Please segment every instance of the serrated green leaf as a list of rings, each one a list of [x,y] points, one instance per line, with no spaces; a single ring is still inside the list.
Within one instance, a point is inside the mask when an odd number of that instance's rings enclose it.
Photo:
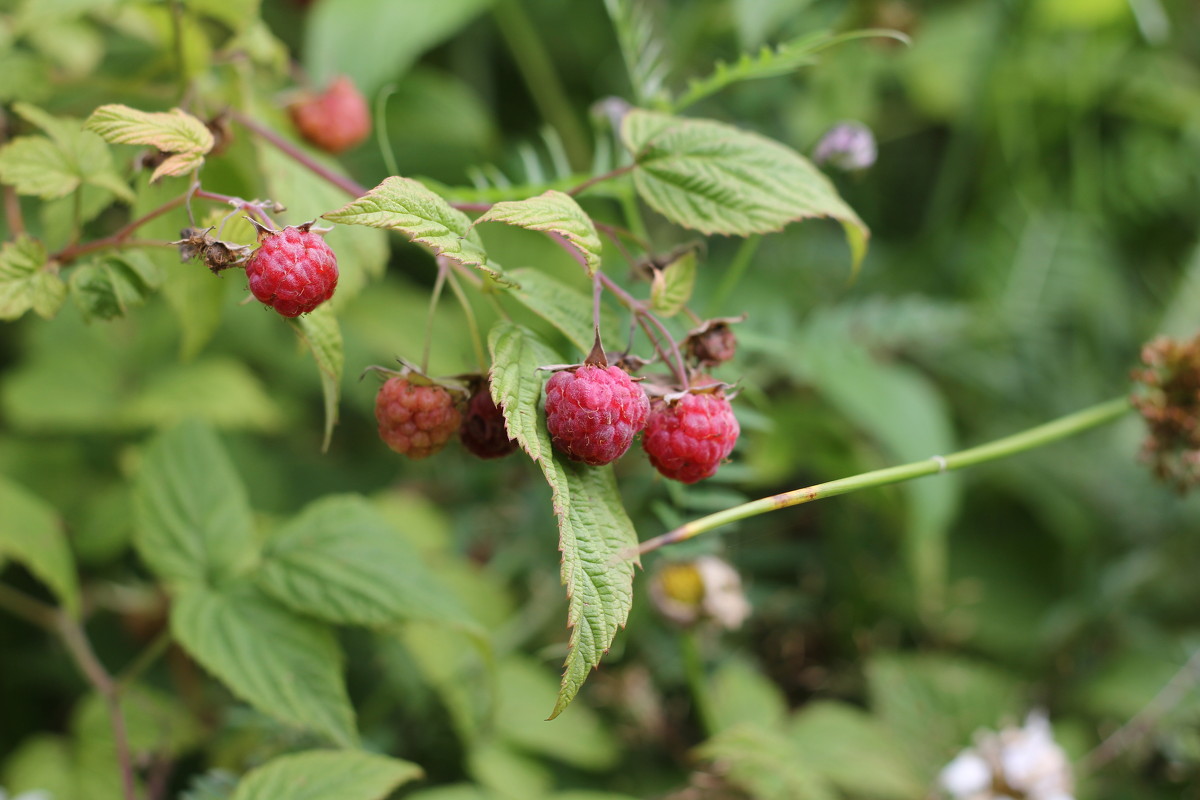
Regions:
[[[306,752],[281,756],[250,772],[241,780],[231,800],[369,800],[382,800],[403,784],[421,777],[423,773],[420,767],[410,762],[365,752],[327,750]]]
[[[654,209],[677,224],[709,234],[747,235],[778,231],[791,222],[814,217],[830,217],[839,220],[845,229],[855,269],[865,254],[868,230],[855,213],[844,203],[829,180],[804,157],[778,142],[719,122],[683,118],[637,109],[627,114],[622,125],[622,139],[635,158],[634,183],[639,195]]]
[[[120,699],[120,705],[125,726],[125,742],[133,756],[140,761],[158,754],[178,756],[197,746],[203,740],[203,733],[199,723],[182,703],[172,695],[144,686],[135,684],[123,688]],[[115,772],[117,768],[116,745],[106,700],[99,693],[93,692],[85,697],[74,710],[71,723],[72,732],[81,747],[98,751],[98,755],[111,763]]]
[[[0,182],[12,185],[18,193],[49,199],[65,196],[85,183],[105,189],[126,202],[133,202],[134,196],[128,185],[114,170],[111,152],[99,136],[83,129],[80,120],[55,117],[31,105],[18,103],[13,107],[23,117],[46,131],[49,138],[37,136],[18,137],[0,150]]]
[[[652,280],[650,301],[652,309],[663,316],[669,317],[679,313],[691,297],[694,288],[696,275],[696,256],[694,251],[688,251],[672,261],[662,269],[655,271]]]
[[[413,547],[360,495],[345,495],[322,498],[306,507],[299,515],[274,533],[265,546],[263,563],[257,573],[259,585],[270,595],[293,610],[333,623],[372,626],[385,626],[412,619],[463,625],[471,622],[452,593],[435,578]]]
[[[632,602],[632,580],[637,558],[628,554],[637,544],[636,533],[622,503],[611,466],[597,468],[568,462],[555,455],[542,417],[539,402],[544,379],[536,368],[553,362],[555,354],[526,329],[508,322],[501,322],[493,327],[488,339],[492,358],[491,383],[493,398],[503,409],[508,432],[541,468],[552,490],[554,511],[559,521],[562,580],[569,596],[568,625],[571,630],[560,692],[550,719],[561,713],[576,695],[593,667],[597,665],[627,618]]]
[[[55,315],[66,298],[66,286],[57,274],[46,270],[47,256],[44,246],[39,242],[23,234],[13,241],[5,242],[0,249],[0,319],[9,320],[18,318],[31,308],[42,317],[49,319]]]
[[[599,268],[602,255],[602,244],[591,219],[571,196],[559,191],[549,190],[542,194],[524,200],[500,202],[495,204],[475,221],[476,225],[486,222],[496,221],[532,230],[558,234],[568,241],[580,254],[584,260],[589,277]]]
[[[0,559],[10,559],[21,564],[53,591],[69,614],[78,615],[80,608],[80,594],[74,560],[63,531],[62,523],[54,509],[42,500],[19,485],[0,476],[0,553]]]
[[[162,284],[162,274],[157,265],[143,253],[131,251],[106,255],[92,263],[78,266],[72,272],[69,284],[70,292],[85,319],[110,319],[124,315],[130,309],[141,305]]]
[[[508,293],[531,311],[547,321],[557,329],[583,353],[589,352],[594,342],[594,330],[591,316],[592,298],[583,292],[539,270],[523,267],[506,272],[518,285],[508,288]],[[614,341],[617,334],[616,320],[609,309],[603,308],[601,320],[601,330],[606,341]]]
[[[322,735],[341,745],[350,747],[358,744],[353,714],[341,676],[342,654],[330,629],[321,623],[299,616],[270,599],[251,586],[232,584],[219,591],[196,585],[188,586],[177,594],[171,608],[171,629],[178,642],[207,670],[221,680],[233,693],[261,711],[284,722]]]
[[[248,570],[259,557],[246,490],[220,442],[208,424],[189,421],[156,437],[145,450],[134,484],[134,545],[143,561],[167,583],[205,583],[217,585]]]
[[[325,423],[322,450],[327,450],[331,441],[333,428],[338,418],[338,405],[344,361],[344,345],[338,321],[331,307],[322,304],[312,312],[289,320],[295,330],[312,353],[320,374],[324,401]]]
[[[468,266],[477,267],[501,282],[506,282],[497,265],[489,262],[481,242],[468,217],[454,208],[445,200],[414,179],[394,176],[387,178],[368,193],[337,210],[323,215],[324,219],[340,224],[359,225],[396,230],[415,242],[425,245],[438,254]]]
[[[81,179],[60,148],[48,138],[40,136],[25,136],[16,138],[0,149],[0,182],[10,185],[20,194],[35,196],[45,199],[51,199],[67,195],[80,185]]]
[[[176,176],[193,171],[203,163],[203,156],[214,147],[214,138],[210,130],[199,119],[176,107],[168,112],[145,112],[119,104],[109,104],[97,108],[83,126],[111,143],[150,146],[167,153],[175,154],[163,161],[155,170],[150,180],[154,182],[165,175]]]

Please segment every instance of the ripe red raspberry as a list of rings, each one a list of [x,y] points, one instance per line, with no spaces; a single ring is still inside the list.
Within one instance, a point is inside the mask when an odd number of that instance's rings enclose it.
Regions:
[[[392,450],[415,460],[427,457],[440,450],[459,428],[462,419],[449,392],[441,386],[413,384],[401,377],[392,377],[381,386],[376,398],[375,412],[381,438]]]
[[[546,403],[547,427],[557,448],[572,459],[596,466],[611,463],[627,451],[635,434],[645,426],[650,407],[645,391],[617,366],[604,367],[585,365],[574,369],[556,372],[546,384]]]
[[[289,106],[289,111],[296,128],[302,137],[314,145],[330,153],[337,154],[358,144],[369,136],[371,129],[371,119],[365,98],[348,78],[341,76],[334,80],[323,93],[306,95]]]
[[[264,236],[258,247],[248,260],[245,267],[251,291],[256,298],[287,318],[311,311],[332,296],[337,285],[338,273],[336,257],[322,237],[303,226],[299,228],[288,226],[281,231]]]
[[[509,438],[502,412],[493,400],[486,383],[469,400],[460,434],[461,441],[466,448],[477,457],[488,459],[503,457],[513,452],[517,447],[517,442]]]
[[[665,477],[690,484],[713,475],[722,461],[730,454],[741,431],[729,402],[721,392],[713,393],[688,393],[675,402],[657,402],[650,413],[643,439],[643,446],[653,466]]]

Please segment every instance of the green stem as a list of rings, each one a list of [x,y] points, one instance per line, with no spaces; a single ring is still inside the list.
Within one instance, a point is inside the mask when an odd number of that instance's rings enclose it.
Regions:
[[[1130,401],[1122,396],[1016,434],[946,456],[935,455],[923,460],[873,471],[763,498],[720,511],[688,523],[667,533],[643,542],[630,557],[643,555],[667,545],[682,542],[726,524],[765,513],[845,493],[897,483],[928,475],[955,470],[1003,458],[1037,448],[1114,421],[1131,409]]]
[[[495,20],[535,102],[546,121],[559,133],[573,169],[582,170],[587,168],[589,161],[589,147],[585,130],[573,112],[566,92],[558,76],[558,72],[532,24],[517,0],[502,0],[494,6]]]
[[[485,355],[481,337],[475,313],[456,276],[452,270],[447,275],[449,285],[465,315],[478,365],[481,372],[485,371],[488,360]]]
[[[427,375],[430,356],[433,330],[436,308],[449,271],[449,261],[439,257],[437,263],[438,272],[430,299],[425,330],[424,344],[420,368],[422,374]]]
[[[4,584],[0,584],[0,608],[34,625],[48,629],[53,630],[56,623],[56,612],[54,607],[46,604]]]
[[[396,91],[396,84],[389,84],[381,90],[376,102],[375,111],[375,122],[377,143],[385,163],[389,175],[393,176],[400,175],[388,132],[386,113],[387,102]]]
[[[719,285],[709,301],[708,306],[708,315],[713,316],[717,314],[744,275],[757,250],[762,238],[761,236],[756,235],[745,238],[739,247],[730,266],[726,271]]]
[[[680,649],[685,675],[700,726],[707,736],[712,736],[715,732],[715,718],[709,694],[704,666],[695,630],[688,629],[681,632],[679,638]]]
[[[172,642],[172,637],[169,628],[164,630],[131,661],[114,680],[122,690],[126,688],[132,683],[166,652]]]

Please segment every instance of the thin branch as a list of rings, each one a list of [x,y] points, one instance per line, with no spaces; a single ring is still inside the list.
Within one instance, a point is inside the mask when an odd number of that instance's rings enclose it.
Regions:
[[[630,164],[616,168],[608,172],[593,177],[568,190],[566,193],[574,197],[579,195],[596,184],[627,174],[633,170],[636,164]]]
[[[35,599],[18,590],[0,583],[0,608],[34,625],[54,632],[57,619],[56,614],[56,609],[52,606]]]
[[[9,231],[14,237],[24,234],[26,230],[18,196],[14,187],[5,185],[3,189],[3,197],[6,223]]]

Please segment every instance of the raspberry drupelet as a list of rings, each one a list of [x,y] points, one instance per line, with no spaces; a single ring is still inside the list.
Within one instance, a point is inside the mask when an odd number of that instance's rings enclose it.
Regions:
[[[649,408],[649,401],[644,390],[617,366],[584,365],[573,369],[557,372],[547,381],[545,405],[548,429],[555,447],[572,459],[596,466],[612,463],[627,451],[635,435],[645,426]]]

